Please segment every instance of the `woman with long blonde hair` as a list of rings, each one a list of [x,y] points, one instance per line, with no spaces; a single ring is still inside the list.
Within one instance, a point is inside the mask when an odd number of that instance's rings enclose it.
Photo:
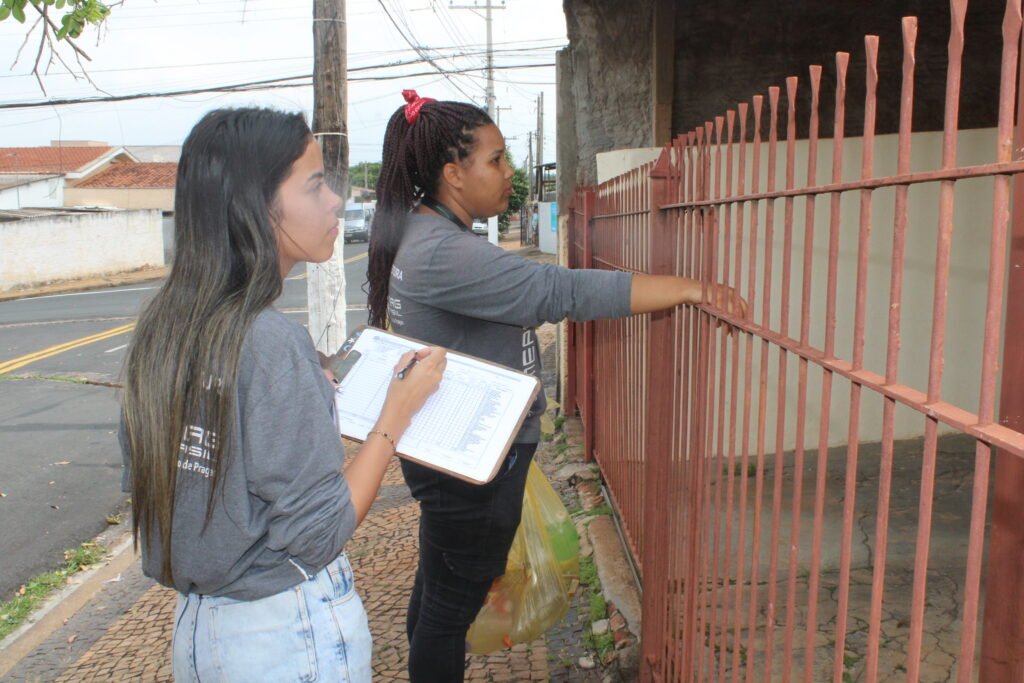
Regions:
[[[146,574],[178,591],[172,651],[174,675],[177,681],[370,681],[371,644],[367,620],[343,547],[370,507],[402,433],[439,382],[446,362],[442,349],[424,349],[407,378],[391,382],[379,419],[358,454],[343,468],[344,452],[334,417],[334,392],[306,329],[272,307],[286,275],[298,261],[322,262],[331,256],[338,230],[337,212],[344,202],[325,185],[321,153],[301,115],[252,108],[213,110],[194,127],[184,144],[177,174],[175,206],[175,258],[167,281],[141,314],[126,362],[121,438],[126,467],[124,485],[132,495],[134,534]]]

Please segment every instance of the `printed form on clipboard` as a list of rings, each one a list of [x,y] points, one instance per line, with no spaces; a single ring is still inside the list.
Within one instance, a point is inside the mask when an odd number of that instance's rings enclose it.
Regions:
[[[477,484],[487,483],[495,476],[540,389],[538,378],[474,357],[448,350],[446,369],[438,389],[413,418],[411,425],[397,444],[399,456]],[[390,382],[396,365],[404,352],[424,348],[425,343],[364,325],[355,331],[331,360],[330,367],[341,382],[334,398],[341,436],[363,442],[378,419]]]

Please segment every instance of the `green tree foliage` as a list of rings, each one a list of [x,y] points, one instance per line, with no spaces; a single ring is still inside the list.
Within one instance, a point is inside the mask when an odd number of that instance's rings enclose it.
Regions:
[[[528,192],[528,182],[526,172],[522,169],[515,166],[511,153],[506,150],[506,156],[509,164],[515,169],[512,181],[513,189],[513,193],[506,212],[499,216],[499,230],[504,233],[508,228],[510,221],[513,216],[519,216],[520,211],[526,201]]]
[[[58,40],[78,38],[88,24],[99,25],[110,15],[110,7],[99,0],[0,0],[0,22],[10,17],[23,24],[27,21],[26,10],[30,6],[38,12],[40,19],[45,22],[43,29],[45,37],[47,31],[52,31],[54,36]],[[50,11],[63,11],[59,28],[54,22]]]
[[[372,191],[375,190],[381,167],[381,162],[361,162],[349,168],[349,181],[351,187],[365,187]]]
[[[98,0],[0,0],[0,21],[12,19],[24,25],[29,18],[34,18],[27,30],[25,40],[15,57],[15,65],[20,60],[22,52],[34,33],[38,32],[38,48],[34,50],[35,58],[32,72],[41,90],[46,93],[41,71],[53,62],[59,62],[69,72],[92,82],[82,63],[82,58],[91,59],[75,42],[88,25],[100,26],[110,14],[110,5]],[[61,50],[62,45],[69,47],[79,67],[80,74],[65,60]],[[111,5],[120,5],[123,0],[119,0]],[[48,47],[49,56],[43,57]],[[59,26],[56,19],[59,15]]]

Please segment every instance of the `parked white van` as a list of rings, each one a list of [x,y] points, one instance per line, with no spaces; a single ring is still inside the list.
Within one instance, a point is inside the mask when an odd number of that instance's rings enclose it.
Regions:
[[[350,203],[346,205],[344,220],[344,243],[355,241],[368,241],[372,228],[372,220],[375,207],[371,204]]]

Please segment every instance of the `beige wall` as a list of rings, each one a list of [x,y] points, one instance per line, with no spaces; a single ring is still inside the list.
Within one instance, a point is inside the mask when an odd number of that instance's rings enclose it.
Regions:
[[[112,207],[124,209],[158,209],[166,211],[173,211],[174,201],[174,188],[141,188],[137,189],[115,188],[77,188],[69,187],[65,189],[65,201],[64,206],[95,206]]]

